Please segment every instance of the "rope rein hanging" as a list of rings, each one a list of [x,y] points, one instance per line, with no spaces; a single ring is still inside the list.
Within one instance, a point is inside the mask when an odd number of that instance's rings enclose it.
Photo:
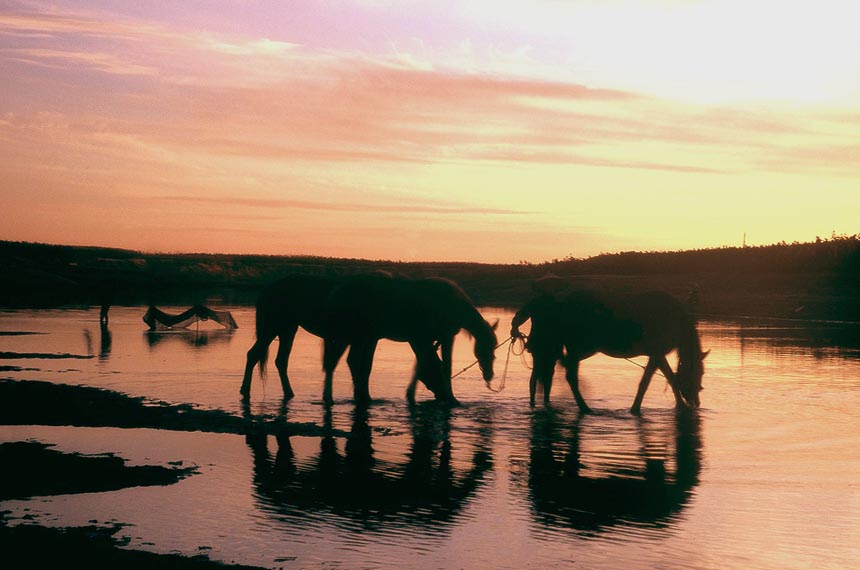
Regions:
[[[505,344],[510,342],[506,355],[505,364],[501,379],[497,388],[491,387],[491,381],[487,381],[486,385],[489,390],[496,393],[501,392],[505,387],[510,358],[512,353],[516,356],[520,356],[523,363],[526,368],[531,369],[534,367],[528,365],[525,355],[527,351],[526,347],[528,336],[521,334],[516,337],[512,336],[498,344],[494,349],[498,349]],[[478,364],[478,359],[451,376],[452,380]],[[647,368],[630,358],[624,357],[623,359],[643,369]],[[519,352],[514,348],[518,340],[522,344]],[[665,377],[661,370],[654,371]]]
[[[491,381],[486,381],[486,387],[491,391],[497,393],[501,392],[505,387],[506,382],[506,378],[510,356],[513,350],[514,339],[515,338],[511,337],[499,345],[500,346],[504,344],[509,341],[512,341],[509,345],[508,350],[506,356],[505,364],[503,372],[501,379],[497,388],[493,388],[491,385]]]
[[[513,338],[511,348],[514,355],[520,357],[521,362],[526,369],[532,370],[533,366],[529,364],[528,360],[526,356],[527,348],[528,335],[520,333],[516,338]],[[518,353],[514,348],[514,344],[519,341],[521,347]]]
[[[474,362],[462,369],[451,377],[453,379],[459,376],[469,369],[473,367],[480,362],[476,359]],[[495,346],[493,350],[497,349],[507,343],[507,342],[512,339],[508,338]]]

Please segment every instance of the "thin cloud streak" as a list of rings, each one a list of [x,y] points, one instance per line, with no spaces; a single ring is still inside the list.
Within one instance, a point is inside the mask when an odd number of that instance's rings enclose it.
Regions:
[[[493,208],[444,206],[434,206],[417,204],[401,205],[346,203],[332,203],[296,200],[253,198],[221,198],[186,196],[161,196],[152,198],[159,201],[168,201],[201,204],[212,204],[230,206],[241,206],[259,208],[292,208],[310,210],[341,212],[368,212],[434,214],[446,215],[453,214],[484,215],[511,215],[518,216],[530,214],[533,212]]]

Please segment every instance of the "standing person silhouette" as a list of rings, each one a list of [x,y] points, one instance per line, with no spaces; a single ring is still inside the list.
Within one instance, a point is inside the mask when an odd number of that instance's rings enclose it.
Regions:
[[[514,339],[526,337],[519,329],[527,320],[531,320],[531,327],[525,347],[533,355],[533,367],[530,379],[530,405],[534,407],[536,390],[538,383],[543,387],[545,404],[549,404],[549,399],[556,362],[563,357],[563,346],[559,316],[559,301],[558,296],[568,288],[568,282],[562,278],[551,273],[547,274],[533,282],[532,287],[537,294],[514,314],[511,325],[511,337]]]
[[[109,315],[108,315],[110,307],[110,302],[106,301],[101,303],[100,314],[100,323],[103,327],[107,327],[109,319]]]

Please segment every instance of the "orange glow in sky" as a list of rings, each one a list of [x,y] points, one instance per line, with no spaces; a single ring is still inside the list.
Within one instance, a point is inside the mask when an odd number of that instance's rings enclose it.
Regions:
[[[0,3],[0,194],[5,212],[0,239],[118,247],[149,251],[293,254],[402,260],[533,261],[627,250],[671,250],[732,245],[798,241],[860,232],[860,40],[855,28],[860,8],[840,0],[780,2],[652,0],[471,2],[390,0],[127,3],[117,0],[69,0],[61,3],[24,0]]]

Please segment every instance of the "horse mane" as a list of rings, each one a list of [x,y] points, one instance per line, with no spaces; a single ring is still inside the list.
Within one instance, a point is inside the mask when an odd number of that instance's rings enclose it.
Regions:
[[[466,318],[463,329],[477,341],[486,343],[490,345],[495,345],[497,340],[495,329],[495,325],[491,325],[483,316],[477,308],[473,300],[459,284],[451,280],[443,278],[437,278],[449,285],[457,300],[462,303]]]
[[[677,350],[678,356],[678,365],[679,371],[689,366],[695,371],[702,366],[702,353],[701,340],[697,330],[696,319],[691,315],[682,307],[683,318]]]

